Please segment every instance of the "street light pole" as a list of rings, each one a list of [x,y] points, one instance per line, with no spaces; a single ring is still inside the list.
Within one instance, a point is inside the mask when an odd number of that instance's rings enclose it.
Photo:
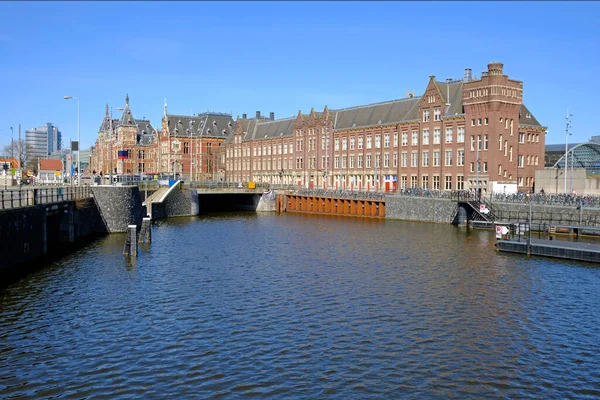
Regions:
[[[193,127],[194,121],[190,119],[189,123],[190,139],[190,183],[193,182]]]
[[[14,133],[12,125],[10,128],[11,132],[11,155],[14,159]]]
[[[569,113],[567,109],[566,122],[566,133],[565,154],[565,164],[564,185],[564,192],[567,193],[567,183],[568,163],[568,143],[569,129],[571,126],[571,121],[570,117],[573,115]]]
[[[69,99],[75,99],[77,100],[78,122],[78,136],[77,157],[77,171],[78,177],[81,176],[80,159],[80,150],[81,146],[80,137],[80,101],[79,97],[73,96],[64,96],[64,99],[68,100]],[[78,184],[80,183],[80,179],[78,179]],[[50,134],[50,132],[47,133]]]

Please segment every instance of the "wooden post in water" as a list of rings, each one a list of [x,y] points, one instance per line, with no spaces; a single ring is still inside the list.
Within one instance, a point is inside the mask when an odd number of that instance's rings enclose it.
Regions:
[[[143,219],[139,237],[138,239],[138,243],[151,243],[152,236],[151,231],[151,218],[149,217],[144,217]]]
[[[128,225],[126,239],[123,252],[124,255],[132,257],[137,257],[138,250],[137,235],[137,225]]]

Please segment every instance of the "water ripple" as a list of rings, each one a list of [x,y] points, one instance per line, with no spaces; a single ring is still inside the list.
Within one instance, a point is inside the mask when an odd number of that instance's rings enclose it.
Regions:
[[[600,269],[588,265],[495,253],[493,232],[465,230],[443,225],[311,216],[238,214],[162,221],[154,225],[153,244],[141,247],[139,259],[128,262],[121,254],[124,237],[116,234],[99,240],[81,251],[31,275],[0,292],[0,398],[171,398],[321,398],[344,399],[387,398],[598,398],[600,394],[600,337],[599,312]]]

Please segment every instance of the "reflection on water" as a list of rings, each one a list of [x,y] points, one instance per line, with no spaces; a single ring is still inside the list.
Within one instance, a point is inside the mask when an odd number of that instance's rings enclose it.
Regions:
[[[422,223],[318,216],[242,213],[165,220],[154,224],[152,245],[141,245],[138,260],[128,260],[122,255],[124,235],[107,236],[0,292],[0,397],[167,397],[358,398],[486,398],[493,397],[582,398],[599,396],[600,313],[598,309],[600,269],[586,264],[495,253],[493,232]]]

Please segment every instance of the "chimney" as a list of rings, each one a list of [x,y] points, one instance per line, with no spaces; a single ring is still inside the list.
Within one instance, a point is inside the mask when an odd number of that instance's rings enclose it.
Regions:
[[[273,122],[274,118],[274,112],[270,112],[270,120],[272,120]]]
[[[261,113],[260,111],[256,111],[256,119],[260,119],[261,117]]]
[[[243,113],[245,114],[242,114],[242,119],[247,119],[247,114]]]
[[[472,72],[471,68],[465,68],[464,75],[464,82],[469,82],[473,80],[472,73]]]

